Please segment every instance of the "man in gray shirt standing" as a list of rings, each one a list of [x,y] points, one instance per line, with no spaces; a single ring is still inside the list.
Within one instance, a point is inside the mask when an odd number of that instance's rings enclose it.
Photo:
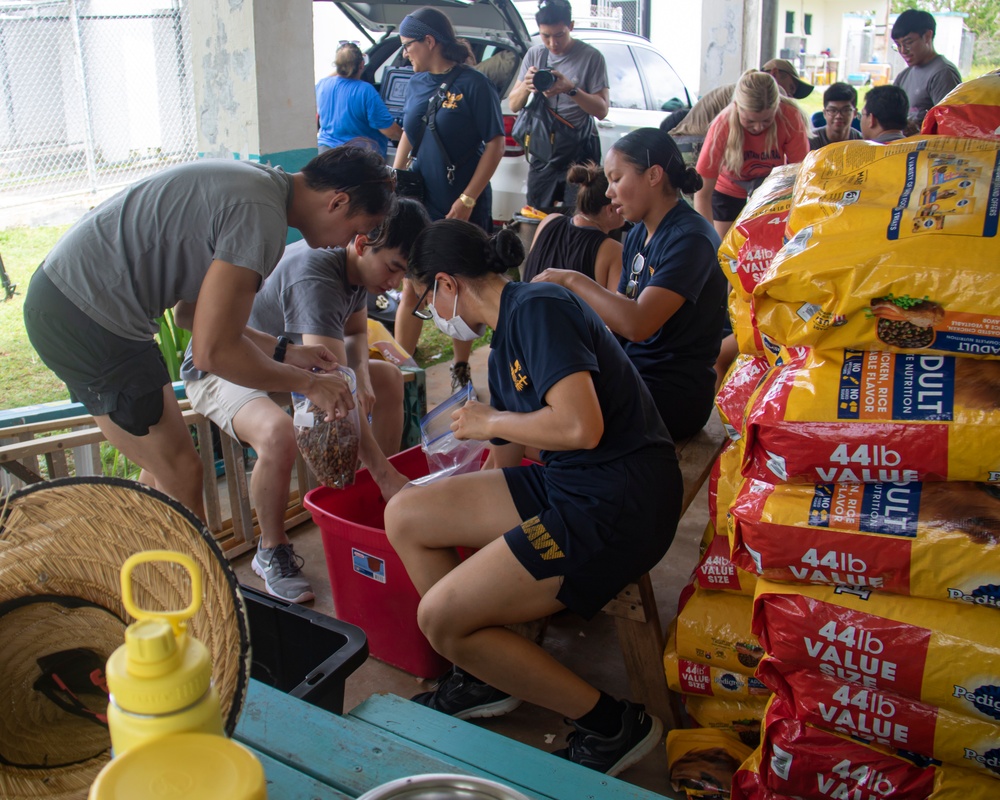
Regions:
[[[32,277],[24,304],[25,329],[34,348],[90,413],[108,441],[143,470],[139,479],[173,497],[204,520],[201,461],[182,417],[154,333],[159,329],[154,320],[172,307],[179,326],[192,328],[195,366],[239,383],[268,391],[297,391],[307,396],[331,417],[345,415],[353,406],[349,387],[340,375],[326,374],[337,362],[326,346],[280,346],[276,337],[246,327],[255,295],[284,252],[288,226],[296,227],[312,247],[338,246],[378,226],[394,204],[394,183],[380,156],[358,148],[343,147],[324,152],[295,174],[255,163],[209,160],[169,168],[135,184],[93,209],[65,234]]]
[[[535,102],[543,101],[575,128],[570,134],[579,142],[572,152],[551,161],[530,160],[527,186],[527,203],[536,207],[551,207],[561,200],[567,207],[575,204],[575,188],[566,182],[566,173],[570,164],[591,160],[600,164],[602,154],[594,118],[605,119],[609,109],[609,94],[606,62],[600,51],[586,43],[572,38],[572,10],[568,0],[542,0],[535,18],[543,44],[532,46],[524,56],[517,81],[508,98],[512,112],[521,111],[535,91],[541,95]],[[548,88],[536,86],[535,78],[543,61],[543,54],[554,80]],[[554,127],[557,137],[564,126],[560,124]]]
[[[933,42],[936,30],[936,21],[929,12],[910,9],[901,13],[891,28],[891,36],[900,55],[908,66],[894,79],[894,85],[902,89],[909,99],[910,105],[908,117],[911,123],[919,127],[930,108],[937,104],[954,88],[962,82],[958,67],[936,52]]]

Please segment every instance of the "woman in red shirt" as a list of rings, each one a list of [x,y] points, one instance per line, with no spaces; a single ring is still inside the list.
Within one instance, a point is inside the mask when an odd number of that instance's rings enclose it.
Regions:
[[[776,82],[769,74],[751,69],[742,75],[735,89],[732,102],[711,123],[699,156],[696,169],[703,179],[703,188],[695,193],[694,208],[713,223],[720,237],[724,237],[746,202],[748,194],[756,188],[775,166],[800,162],[809,151],[806,121],[795,102],[781,93]]]

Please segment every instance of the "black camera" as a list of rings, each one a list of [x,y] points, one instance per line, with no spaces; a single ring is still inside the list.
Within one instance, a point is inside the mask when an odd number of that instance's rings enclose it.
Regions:
[[[533,80],[533,84],[536,90],[543,92],[547,91],[556,83],[556,78],[551,69],[539,69],[534,73]]]

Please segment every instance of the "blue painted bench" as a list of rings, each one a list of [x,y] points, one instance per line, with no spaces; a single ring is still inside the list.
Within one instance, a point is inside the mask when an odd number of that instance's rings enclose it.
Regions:
[[[252,680],[247,698],[234,738],[254,751],[263,761],[269,796],[286,800],[349,800],[387,782],[415,774],[454,773],[477,776],[503,783],[535,800],[662,800],[662,796],[557,758],[541,750],[392,695],[374,695],[343,717],[331,714]]]

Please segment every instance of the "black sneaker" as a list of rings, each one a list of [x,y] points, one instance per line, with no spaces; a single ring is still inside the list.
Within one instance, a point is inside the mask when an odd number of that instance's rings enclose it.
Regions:
[[[661,720],[644,712],[644,706],[623,700],[622,728],[616,735],[609,737],[584,729],[572,720],[568,720],[575,730],[568,735],[566,748],[554,752],[553,754],[594,770],[614,776],[638,762],[656,746],[662,734]]]
[[[469,719],[501,716],[518,707],[522,701],[498,690],[468,674],[455,665],[440,681],[435,690],[413,696],[412,701],[463,720]]]
[[[451,390],[454,393],[467,386],[471,381],[471,368],[468,362],[456,362],[450,367],[451,381]]]

